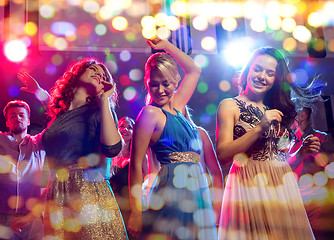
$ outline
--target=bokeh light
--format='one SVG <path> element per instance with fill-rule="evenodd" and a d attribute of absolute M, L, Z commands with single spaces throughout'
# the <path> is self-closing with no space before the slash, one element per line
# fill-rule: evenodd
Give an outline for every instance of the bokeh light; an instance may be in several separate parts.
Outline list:
<path fill-rule="evenodd" d="M 297 69 L 293 71 L 291 75 L 291 79 L 294 86 L 299 87 L 303 87 L 307 86 L 308 82 L 308 73 L 303 69 Z"/>
<path fill-rule="evenodd" d="M 171 31 L 165 27 L 160 27 L 157 31 L 157 36 L 162 39 L 168 39 L 170 37 L 171 33 Z"/>
<path fill-rule="evenodd" d="M 225 80 L 222 80 L 221 82 L 220 80 L 219 87 L 223 92 L 227 92 L 231 89 L 231 85 L 229 81 Z"/>
<path fill-rule="evenodd" d="M 296 21 L 292 18 L 285 18 L 284 20 L 283 18 L 282 25 L 282 30 L 284 30 L 286 32 L 293 32 L 294 28 L 295 30 L 296 25 Z"/>
<path fill-rule="evenodd" d="M 285 40 L 284 38 L 283 45 L 284 50 L 288 51 L 289 52 L 294 51 L 296 49 L 297 45 L 297 43 L 295 39 L 293 38 L 286 38 Z"/>
<path fill-rule="evenodd" d="M 123 95 L 124 99 L 131 102 L 136 100 L 138 96 L 136 89 L 133 87 L 128 87 L 124 90 Z"/>
<path fill-rule="evenodd" d="M 167 21 L 166 26 L 169 30 L 174 31 L 180 28 L 180 21 L 177 17 L 173 16 L 168 16 L 168 20 Z"/>
<path fill-rule="evenodd" d="M 197 86 L 198 93 L 199 92 L 203 94 L 205 94 L 208 90 L 208 84 L 205 82 L 199 82 Z"/>
<path fill-rule="evenodd" d="M 235 18 L 233 17 L 227 17 L 222 20 L 222 24 L 221 24 L 223 28 L 224 29 L 228 31 L 232 31 L 236 30 L 236 29 L 238 26 L 238 24 Z"/>
<path fill-rule="evenodd" d="M 314 12 L 309 15 L 307 20 L 310 26 L 317 27 L 322 26 L 324 22 L 323 15 L 323 14 L 316 12 Z"/>
<path fill-rule="evenodd" d="M 267 25 L 270 29 L 275 30 L 277 30 L 281 28 L 282 21 L 280 17 L 278 16 L 270 16 L 272 17 L 268 17 L 267 21 Z"/>
<path fill-rule="evenodd" d="M 49 5 L 42 5 L 39 9 L 39 11 L 40 15 L 44 18 L 49 19 L 53 17 L 55 13 L 55 10 L 53 6 Z"/>
<path fill-rule="evenodd" d="M 207 29 L 209 24 L 208 23 L 207 19 L 205 17 L 201 16 L 195 16 L 193 19 L 192 24 L 194 28 L 195 29 L 199 31 L 203 31 Z"/>
<path fill-rule="evenodd" d="M 57 73 L 57 66 L 53 64 L 48 64 L 45 69 L 45 72 L 49 75 L 53 75 Z"/>
<path fill-rule="evenodd" d="M 99 4 L 97 2 L 93 1 L 84 1 L 83 5 L 82 6 L 84 11 L 89 12 L 87 13 L 91 13 L 93 14 L 98 12 L 99 10 Z"/>
<path fill-rule="evenodd" d="M 6 56 L 10 61 L 15 62 L 19 62 L 23 60 L 27 56 L 28 52 L 26 45 L 20 40 L 13 40 L 8 42 L 7 42 L 4 47 L 4 52 Z"/>
<path fill-rule="evenodd" d="M 56 35 L 63 36 L 71 36 L 75 34 L 76 33 L 76 29 L 74 25 L 72 23 L 68 22 L 53 22 L 51 25 L 51 32 Z"/>
<path fill-rule="evenodd" d="M 260 17 L 256 17 L 252 19 L 250 23 L 251 29 L 256 32 L 261 32 L 265 31 L 266 27 L 266 20 L 264 18 Z"/>
<path fill-rule="evenodd" d="M 19 87 L 15 85 L 11 85 L 10 87 L 9 85 L 8 92 L 9 96 L 13 97 L 17 97 L 20 93 L 20 89 Z"/>
<path fill-rule="evenodd" d="M 153 21 L 155 26 L 155 24 L 160 27 L 165 26 L 168 19 L 168 16 L 164 13 L 159 13 L 155 15 L 154 20 L 156 21 Z"/>
<path fill-rule="evenodd" d="M 38 29 L 37 25 L 33 22 L 27 22 L 25 25 L 25 33 L 30 36 L 32 36 L 36 34 L 38 30 Z"/>
<path fill-rule="evenodd" d="M 132 81 L 139 81 L 143 79 L 143 71 L 140 69 L 132 69 L 131 71 L 130 69 L 129 76 Z"/>
<path fill-rule="evenodd" d="M 188 5 L 186 1 L 178 0 L 180 1 L 176 1 L 172 2 L 172 3 L 170 7 L 171 12 L 175 15 L 180 16 L 186 16 L 188 13 Z"/>
<path fill-rule="evenodd" d="M 121 16 L 117 16 L 119 17 L 115 17 L 112 21 L 112 25 L 115 29 L 119 31 L 123 31 L 127 29 L 128 25 L 128 23 L 127 19 Z"/>
<path fill-rule="evenodd" d="M 119 53 L 119 58 L 120 56 L 121 61 L 126 62 L 130 60 L 131 58 L 131 54 L 128 50 L 124 50 Z"/>
<path fill-rule="evenodd" d="M 194 57 L 194 61 L 202 68 L 204 68 L 208 66 L 209 62 L 209 60 L 207 56 L 205 55 L 199 54 Z"/>
<path fill-rule="evenodd" d="M 208 51 L 212 51 L 216 49 L 216 45 L 217 45 L 215 38 L 211 37 L 207 36 L 209 37 L 204 37 L 201 42 L 201 47 L 206 50 Z"/>
<path fill-rule="evenodd" d="M 304 26 L 298 25 L 298 27 L 297 25 L 293 31 L 293 37 L 299 41 L 305 43 L 309 42 L 310 41 L 312 36 L 311 37 L 311 32 Z"/>
<path fill-rule="evenodd" d="M 97 24 L 95 27 L 95 31 L 97 35 L 102 36 L 106 34 L 108 29 L 107 28 L 104 24 Z"/>
<path fill-rule="evenodd" d="M 141 24 L 144 29 L 152 29 L 156 27 L 156 25 L 155 18 L 151 16 L 144 16 L 141 20 Z"/>
<path fill-rule="evenodd" d="M 203 124 L 209 124 L 211 121 L 212 120 L 212 116 L 206 113 L 200 116 L 200 122 Z"/>

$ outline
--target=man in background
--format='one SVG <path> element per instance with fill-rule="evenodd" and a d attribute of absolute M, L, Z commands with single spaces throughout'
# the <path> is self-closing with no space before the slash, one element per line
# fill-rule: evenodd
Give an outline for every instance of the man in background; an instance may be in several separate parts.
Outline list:
<path fill-rule="evenodd" d="M 41 183 L 42 173 L 45 157 L 45 152 L 42 147 L 41 140 L 42 134 L 31 136 L 27 133 L 27 129 L 30 124 L 30 107 L 26 102 L 19 100 L 13 100 L 6 105 L 3 112 L 9 131 L 4 133 L 0 131 L 0 227 L 0 239 L 28 239 L 35 240 L 43 238 L 43 227 L 41 218 L 37 217 L 27 225 L 21 228 L 17 227 L 10 228 L 11 224 L 16 221 L 15 226 L 18 226 L 17 219 L 23 217 L 33 210 L 41 194 Z"/>

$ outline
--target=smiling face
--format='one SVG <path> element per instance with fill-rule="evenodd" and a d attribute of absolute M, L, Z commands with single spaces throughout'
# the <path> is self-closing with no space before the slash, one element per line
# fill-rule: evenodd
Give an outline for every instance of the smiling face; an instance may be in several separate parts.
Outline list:
<path fill-rule="evenodd" d="M 25 132 L 30 124 L 29 115 L 26 109 L 22 107 L 12 107 L 7 110 L 6 125 L 9 129 L 9 130 L 15 134 L 19 134 Z"/>
<path fill-rule="evenodd" d="M 154 103 L 158 105 L 159 106 L 163 106 L 167 104 L 170 100 L 174 94 L 175 90 L 177 86 L 177 82 L 174 79 L 171 74 L 168 70 L 166 70 L 164 75 L 160 70 L 155 70 L 151 72 L 150 77 L 147 82 L 147 85 L 148 91 Z"/>
<path fill-rule="evenodd" d="M 127 118 L 123 118 L 119 120 L 119 131 L 122 136 L 122 137 L 126 143 L 130 141 L 132 139 L 133 129 L 133 123 L 126 119 Z"/>
<path fill-rule="evenodd" d="M 91 94 L 95 96 L 105 87 L 102 83 L 103 81 L 107 81 L 107 77 L 105 72 L 103 68 L 100 66 L 96 64 L 91 64 L 93 65 L 88 66 L 84 72 L 80 77 L 78 82 L 80 86 L 85 86 L 90 94 Z"/>
<path fill-rule="evenodd" d="M 271 56 L 269 55 L 260 55 L 256 57 L 254 61 L 250 67 L 247 77 L 247 81 L 246 92 L 251 92 L 255 94 L 260 94 L 264 95 L 273 87 L 275 80 L 276 74 L 277 60 Z"/>

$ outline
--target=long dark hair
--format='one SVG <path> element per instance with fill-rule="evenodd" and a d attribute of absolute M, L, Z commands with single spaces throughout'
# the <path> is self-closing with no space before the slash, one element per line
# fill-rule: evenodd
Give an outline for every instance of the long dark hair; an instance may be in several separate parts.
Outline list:
<path fill-rule="evenodd" d="M 55 83 L 51 91 L 51 97 L 48 108 L 48 114 L 50 118 L 57 116 L 65 111 L 67 111 L 70 105 L 74 98 L 74 89 L 76 88 L 78 80 L 88 67 L 94 64 L 98 65 L 104 70 L 107 80 L 114 84 L 115 83 L 110 73 L 104 64 L 93 58 L 83 58 L 75 63 L 67 69 L 64 73 Z M 116 85 L 115 87 L 115 92 L 112 96 L 110 100 L 110 105 L 113 109 L 115 107 L 117 100 L 117 96 Z M 96 103 L 96 97 L 90 97 L 87 99 L 87 103 Z"/>
<path fill-rule="evenodd" d="M 308 99 L 314 101 L 320 97 L 321 93 L 320 89 L 315 90 L 314 86 L 314 81 L 305 88 L 298 87 L 293 85 L 292 82 L 291 73 L 286 60 L 280 51 L 274 48 L 270 47 L 263 47 L 254 51 L 246 66 L 242 70 L 239 80 L 239 89 L 241 94 L 246 88 L 247 82 L 247 77 L 251 66 L 257 57 L 261 55 L 268 55 L 276 59 L 277 63 L 274 85 L 265 95 L 264 100 L 264 104 L 268 106 L 271 109 L 277 109 L 281 111 L 284 115 L 282 122 L 283 126 L 289 129 L 291 125 L 294 121 L 297 114 L 296 110 L 299 101 L 292 101 L 292 94 L 294 99 Z"/>

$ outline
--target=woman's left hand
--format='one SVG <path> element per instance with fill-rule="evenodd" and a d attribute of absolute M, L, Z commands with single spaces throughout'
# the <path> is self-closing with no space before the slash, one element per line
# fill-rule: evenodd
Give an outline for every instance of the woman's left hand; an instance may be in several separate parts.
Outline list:
<path fill-rule="evenodd" d="M 103 89 L 98 93 L 97 97 L 101 103 L 102 100 L 107 100 L 112 96 L 115 91 L 115 85 L 113 83 L 105 81 L 100 82 L 103 84 Z"/>

